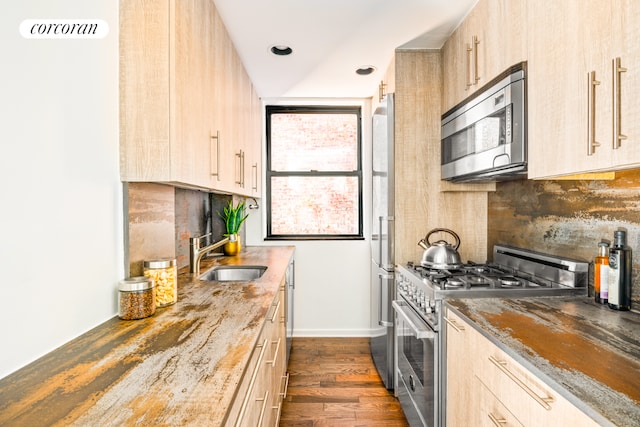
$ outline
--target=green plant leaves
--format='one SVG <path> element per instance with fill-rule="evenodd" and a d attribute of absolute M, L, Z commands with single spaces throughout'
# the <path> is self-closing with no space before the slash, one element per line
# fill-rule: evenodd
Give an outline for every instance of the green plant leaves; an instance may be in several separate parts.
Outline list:
<path fill-rule="evenodd" d="M 218 210 L 218 215 L 222 218 L 225 223 L 227 233 L 225 236 L 232 234 L 237 234 L 241 226 L 248 216 L 245 212 L 245 202 L 240 202 L 237 206 L 233 207 L 233 202 L 230 200 L 227 206 L 225 206 L 222 213 Z"/>

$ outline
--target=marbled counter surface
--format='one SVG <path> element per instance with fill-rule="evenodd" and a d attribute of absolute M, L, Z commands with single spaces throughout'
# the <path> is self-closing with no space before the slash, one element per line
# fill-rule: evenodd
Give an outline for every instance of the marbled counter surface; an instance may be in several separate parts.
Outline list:
<path fill-rule="evenodd" d="M 120 426 L 139 425 L 150 426 L 221 425 L 263 325 L 268 310 L 274 299 L 295 248 L 289 247 L 249 247 L 238 257 L 203 258 L 202 272 L 216 264 L 248 264 L 269 266 L 264 275 L 254 282 L 207 283 L 199 281 L 185 269 L 180 270 L 178 285 L 178 303 L 157 310 L 154 316 L 141 320 L 125 321 L 115 317 L 10 375 L 0 380 L 0 426 Z"/>
<path fill-rule="evenodd" d="M 505 299 L 492 298 L 449 300 L 446 304 L 463 317 L 471 321 L 477 329 L 507 353 L 537 375 L 554 390 L 564 396 L 597 420 L 605 424 L 607 420 L 619 426 L 640 426 L 640 314 L 635 312 L 619 312 L 595 303 L 588 297 L 541 297 L 537 298 Z"/>

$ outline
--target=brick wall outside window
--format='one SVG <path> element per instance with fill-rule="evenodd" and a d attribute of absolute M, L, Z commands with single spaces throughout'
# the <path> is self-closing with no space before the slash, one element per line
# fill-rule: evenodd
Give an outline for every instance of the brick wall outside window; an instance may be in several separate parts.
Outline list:
<path fill-rule="evenodd" d="M 268 238 L 362 238 L 362 188 L 360 126 L 360 107 L 267 107 L 267 160 Z"/>

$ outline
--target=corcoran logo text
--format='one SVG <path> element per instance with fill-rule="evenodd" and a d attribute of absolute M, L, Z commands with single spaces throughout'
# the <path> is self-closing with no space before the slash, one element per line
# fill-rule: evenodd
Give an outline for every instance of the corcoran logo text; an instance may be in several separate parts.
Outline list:
<path fill-rule="evenodd" d="M 95 39 L 104 38 L 108 33 L 109 29 L 108 25 L 104 20 L 92 19 L 26 19 L 20 25 L 20 33 L 24 38 L 37 39 L 75 39 L 82 38 Z"/>

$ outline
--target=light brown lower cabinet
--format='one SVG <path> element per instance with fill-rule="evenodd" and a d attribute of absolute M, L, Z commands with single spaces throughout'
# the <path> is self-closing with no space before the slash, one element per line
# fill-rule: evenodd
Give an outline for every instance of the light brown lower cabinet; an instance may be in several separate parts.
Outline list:
<path fill-rule="evenodd" d="M 286 289 L 284 279 L 278 293 L 274 299 L 266 318 L 261 334 L 254 349 L 243 378 L 237 389 L 236 396 L 230 408 L 225 426 L 247 427 L 278 426 L 282 404 L 288 383 L 288 377 L 286 373 L 286 332 L 285 327 L 286 311 L 284 293 Z"/>
<path fill-rule="evenodd" d="M 446 315 L 447 331 L 447 356 L 446 425 L 450 427 L 465 426 L 538 426 L 542 427 L 559 426 L 596 426 L 600 425 L 558 393 L 548 386 L 533 373 L 511 357 L 459 316 L 447 309 Z"/>

